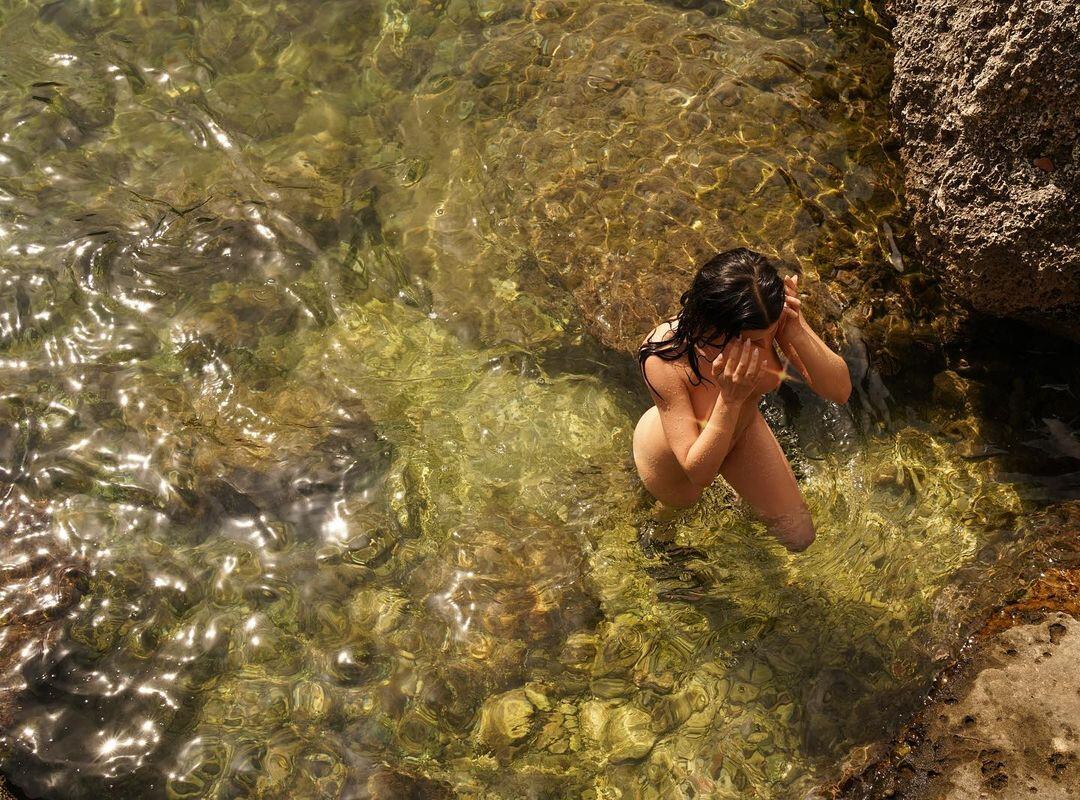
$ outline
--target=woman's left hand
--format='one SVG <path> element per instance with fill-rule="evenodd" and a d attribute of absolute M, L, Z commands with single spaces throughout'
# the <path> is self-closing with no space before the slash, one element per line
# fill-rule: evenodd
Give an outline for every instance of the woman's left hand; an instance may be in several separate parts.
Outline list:
<path fill-rule="evenodd" d="M 801 310 L 801 302 L 798 296 L 798 276 L 790 276 L 784 279 L 785 295 L 784 307 L 781 313 L 780 322 L 777 332 L 777 339 L 783 341 L 790 339 L 792 334 L 796 333 L 803 322 Z"/>
<path fill-rule="evenodd" d="M 810 377 L 796 346 L 796 340 L 799 334 L 805 334 L 804 321 L 801 310 L 801 302 L 798 296 L 798 276 L 790 276 L 784 279 L 785 293 L 785 301 L 776 335 L 776 342 L 788 360 L 801 374 L 808 385 L 812 385 Z"/>

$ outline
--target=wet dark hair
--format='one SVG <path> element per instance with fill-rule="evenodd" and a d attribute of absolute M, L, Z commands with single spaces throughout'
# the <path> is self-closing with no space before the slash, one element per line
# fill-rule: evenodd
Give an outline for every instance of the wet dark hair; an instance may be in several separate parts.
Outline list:
<path fill-rule="evenodd" d="M 645 374 L 645 361 L 655 355 L 666 361 L 674 361 L 686 354 L 691 369 L 698 382 L 709 381 L 701 372 L 696 346 L 709 344 L 722 348 L 743 331 L 768 328 L 779 318 L 784 307 L 785 291 L 784 284 L 775 266 L 762 254 L 746 248 L 735 248 L 714 255 L 699 268 L 688 290 L 680 296 L 680 311 L 672 321 L 677 321 L 674 335 L 663 341 L 647 342 L 640 347 L 638 353 L 639 367 L 649 389 L 658 394 Z"/>

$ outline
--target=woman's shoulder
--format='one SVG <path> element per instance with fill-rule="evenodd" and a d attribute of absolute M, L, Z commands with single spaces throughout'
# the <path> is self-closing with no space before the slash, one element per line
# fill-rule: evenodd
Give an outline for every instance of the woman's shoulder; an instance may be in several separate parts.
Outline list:
<path fill-rule="evenodd" d="M 677 320 L 668 320 L 662 322 L 652 329 L 646 336 L 642 343 L 642 346 L 651 343 L 661 343 L 671 338 L 674 334 L 678 324 Z"/>
<path fill-rule="evenodd" d="M 671 339 L 677 328 L 677 320 L 666 320 L 654 327 L 646 336 L 641 346 L 640 357 L 641 368 L 647 382 L 654 387 L 671 389 L 675 384 L 684 384 L 687 360 L 685 353 L 678 353 L 661 348 L 662 355 L 655 350 L 646 349 L 647 344 L 658 345 Z"/>

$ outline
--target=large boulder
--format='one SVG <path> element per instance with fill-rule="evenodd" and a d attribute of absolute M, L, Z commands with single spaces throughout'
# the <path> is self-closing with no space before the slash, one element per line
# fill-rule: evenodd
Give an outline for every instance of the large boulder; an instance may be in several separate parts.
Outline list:
<path fill-rule="evenodd" d="M 1022 320 L 1080 340 L 1080 173 L 1076 167 L 1080 129 L 1080 6 L 1069 0 L 892 0 L 889 7 L 896 20 L 894 35 L 897 48 L 892 99 L 895 124 L 901 137 L 907 199 L 914 213 L 913 232 L 922 257 L 939 267 L 950 290 L 979 312 Z"/>

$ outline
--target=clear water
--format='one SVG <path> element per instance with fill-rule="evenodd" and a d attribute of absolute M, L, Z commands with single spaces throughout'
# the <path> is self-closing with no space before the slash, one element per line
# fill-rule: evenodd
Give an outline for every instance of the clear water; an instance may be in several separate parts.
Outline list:
<path fill-rule="evenodd" d="M 809 553 L 792 558 L 719 489 L 671 525 L 655 525 L 630 463 L 630 432 L 646 404 L 627 351 L 671 301 L 671 282 L 708 249 L 743 241 L 801 264 L 810 284 L 843 292 L 887 270 L 898 177 L 883 147 L 889 46 L 859 6 L 784 0 L 698 3 L 369 0 L 311 3 L 4 2 L 0 14 L 0 448 L 3 488 L 1 760 L 8 782 L 29 796 L 54 798 L 399 797 L 775 798 L 801 796 L 853 748 L 890 731 L 961 637 L 979 584 L 1019 568 L 1025 546 L 1017 487 L 956 446 L 979 435 L 975 419 L 891 407 L 873 379 L 848 411 L 829 407 L 793 386 L 767 408 L 798 468 L 821 535 Z M 816 307 L 822 319 L 853 321 L 845 305 Z"/>

